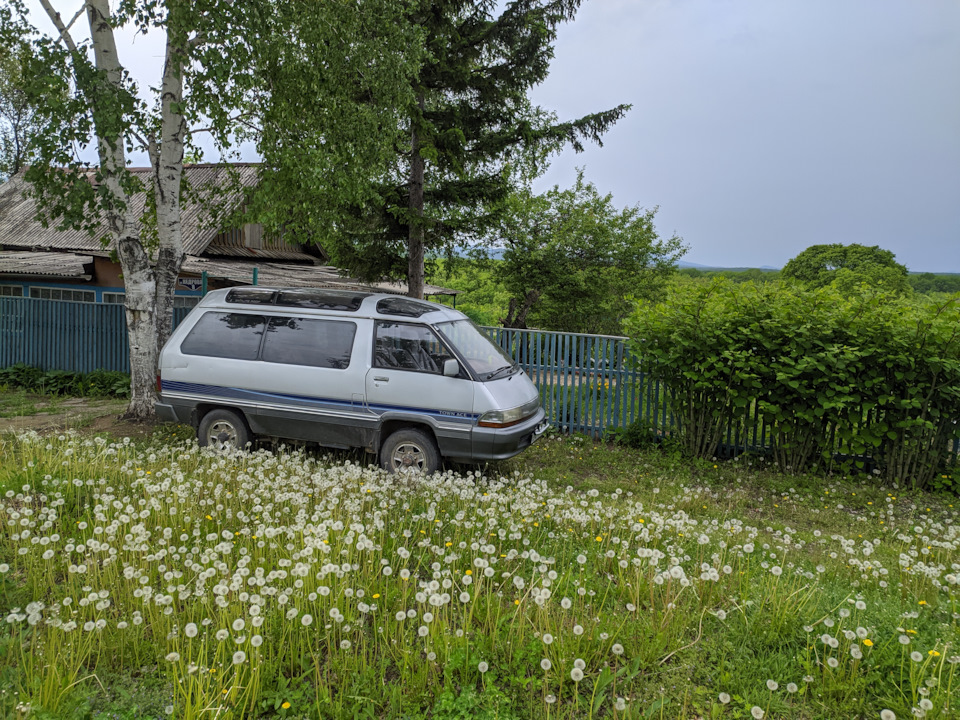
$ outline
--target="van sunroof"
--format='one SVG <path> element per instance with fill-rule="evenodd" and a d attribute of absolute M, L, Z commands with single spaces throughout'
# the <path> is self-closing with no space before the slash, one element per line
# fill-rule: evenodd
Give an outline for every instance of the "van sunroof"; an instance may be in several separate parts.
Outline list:
<path fill-rule="evenodd" d="M 441 308 L 434 304 L 401 297 L 393 297 L 380 300 L 377 304 L 376 308 L 378 313 L 385 315 L 413 317 L 419 317 L 425 314 L 439 310 Z"/>
<path fill-rule="evenodd" d="M 358 310 L 364 298 L 368 297 L 371 293 L 322 289 L 306 289 L 284 290 L 249 288 L 232 289 L 226 296 L 226 302 L 235 303 L 311 308 L 353 312 Z"/>

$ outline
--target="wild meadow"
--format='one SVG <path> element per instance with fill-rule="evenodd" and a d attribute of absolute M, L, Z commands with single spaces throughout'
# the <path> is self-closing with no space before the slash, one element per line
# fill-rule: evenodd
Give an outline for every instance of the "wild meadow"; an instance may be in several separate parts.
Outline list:
<path fill-rule="evenodd" d="M 654 451 L 629 450 L 583 438 L 548 437 L 521 457 L 494 468 L 452 470 L 432 477 L 390 476 L 365 465 L 363 456 L 323 456 L 285 449 L 220 456 L 170 435 L 139 442 L 71 434 L 0 436 L 0 618 L 0 716 L 7 718 L 863 718 L 957 717 L 959 521 L 952 498 L 905 492 L 871 478 L 792 477 L 767 473 L 745 462 L 688 462 Z"/>

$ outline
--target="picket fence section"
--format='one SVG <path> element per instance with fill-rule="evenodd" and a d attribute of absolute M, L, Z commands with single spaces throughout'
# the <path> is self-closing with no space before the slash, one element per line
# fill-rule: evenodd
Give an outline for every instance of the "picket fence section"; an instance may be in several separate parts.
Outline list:
<path fill-rule="evenodd" d="M 601 437 L 610 430 L 641 421 L 662 433 L 667 433 L 680 422 L 670 411 L 667 390 L 657 381 L 647 377 L 640 370 L 626 338 L 620 337 L 486 327 L 481 329 L 516 361 L 538 386 L 550 424 L 563 433 L 579 432 Z M 26 298 L 0 297 L 0 368 L 22 363 L 43 369 L 86 372 L 102 369 L 130 372 L 124 307 L 117 304 L 87 303 Z M 762 419 L 749 414 L 729 427 L 719 452 L 732 455 L 748 450 L 762 450 L 769 445 L 768 430 Z M 189 308 L 175 308 L 175 326 L 187 315 Z M 953 441 L 953 453 L 960 451 L 960 439 Z"/>
<path fill-rule="evenodd" d="M 670 427 L 675 422 L 668 409 L 665 390 L 657 381 L 649 380 L 638 370 L 636 361 L 624 337 L 484 327 L 484 332 L 516 361 L 538 386 L 550 423 L 563 433 L 578 432 L 601 436 L 609 429 L 627 426 L 639 420 L 661 427 Z"/>
<path fill-rule="evenodd" d="M 0 297 L 0 367 L 7 367 L 21 363 L 47 370 L 62 370 L 78 372 L 88 372 L 98 369 L 129 372 L 129 354 L 124 306 L 120 304 L 75 302 L 29 298 Z M 178 324 L 186 315 L 190 308 L 175 308 L 173 321 Z"/>

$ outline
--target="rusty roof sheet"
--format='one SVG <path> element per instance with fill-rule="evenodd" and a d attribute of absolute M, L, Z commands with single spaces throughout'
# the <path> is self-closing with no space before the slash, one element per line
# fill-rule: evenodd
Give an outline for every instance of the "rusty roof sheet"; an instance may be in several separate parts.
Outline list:
<path fill-rule="evenodd" d="M 84 267 L 93 264 L 93 257 L 89 255 L 81 255 L 69 253 L 0 251 L 0 275 L 35 276 L 47 276 L 86 279 L 90 278 Z"/>
<path fill-rule="evenodd" d="M 257 183 L 258 166 L 254 164 L 200 164 L 184 166 L 184 176 L 192 191 L 185 196 L 181 205 L 181 217 L 185 254 L 194 255 L 202 253 L 219 231 L 226 216 L 238 208 L 243 199 L 242 188 L 251 187 Z M 104 249 L 100 239 L 106 231 L 93 235 L 83 231 L 71 230 L 59 231 L 52 225 L 46 228 L 35 219 L 36 205 L 33 199 L 26 196 L 27 183 L 21 174 L 0 185 L 0 245 L 10 248 L 96 251 Z M 144 211 L 145 193 L 138 193 L 132 197 L 133 209 L 139 216 Z M 145 184 L 150 182 L 151 168 L 130 168 Z M 240 188 L 229 180 L 231 172 L 237 172 Z"/>

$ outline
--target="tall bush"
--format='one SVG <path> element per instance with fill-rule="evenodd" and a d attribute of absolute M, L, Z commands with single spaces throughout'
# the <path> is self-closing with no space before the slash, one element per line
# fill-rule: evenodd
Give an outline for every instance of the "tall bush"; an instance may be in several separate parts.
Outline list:
<path fill-rule="evenodd" d="M 950 459 L 948 442 L 956 436 L 960 414 L 960 309 L 957 297 L 946 303 L 904 301 L 894 296 L 866 291 L 852 296 L 832 288 L 811 289 L 788 283 L 736 284 L 720 278 L 709 285 L 679 288 L 658 305 L 641 307 L 628 324 L 645 372 L 668 385 L 673 410 L 680 420 L 679 435 L 686 452 L 699 458 L 715 455 L 726 437 L 746 446 L 745 428 L 760 422 L 769 430 L 765 449 L 784 471 L 841 470 L 873 462 L 888 479 L 926 486 Z"/>

